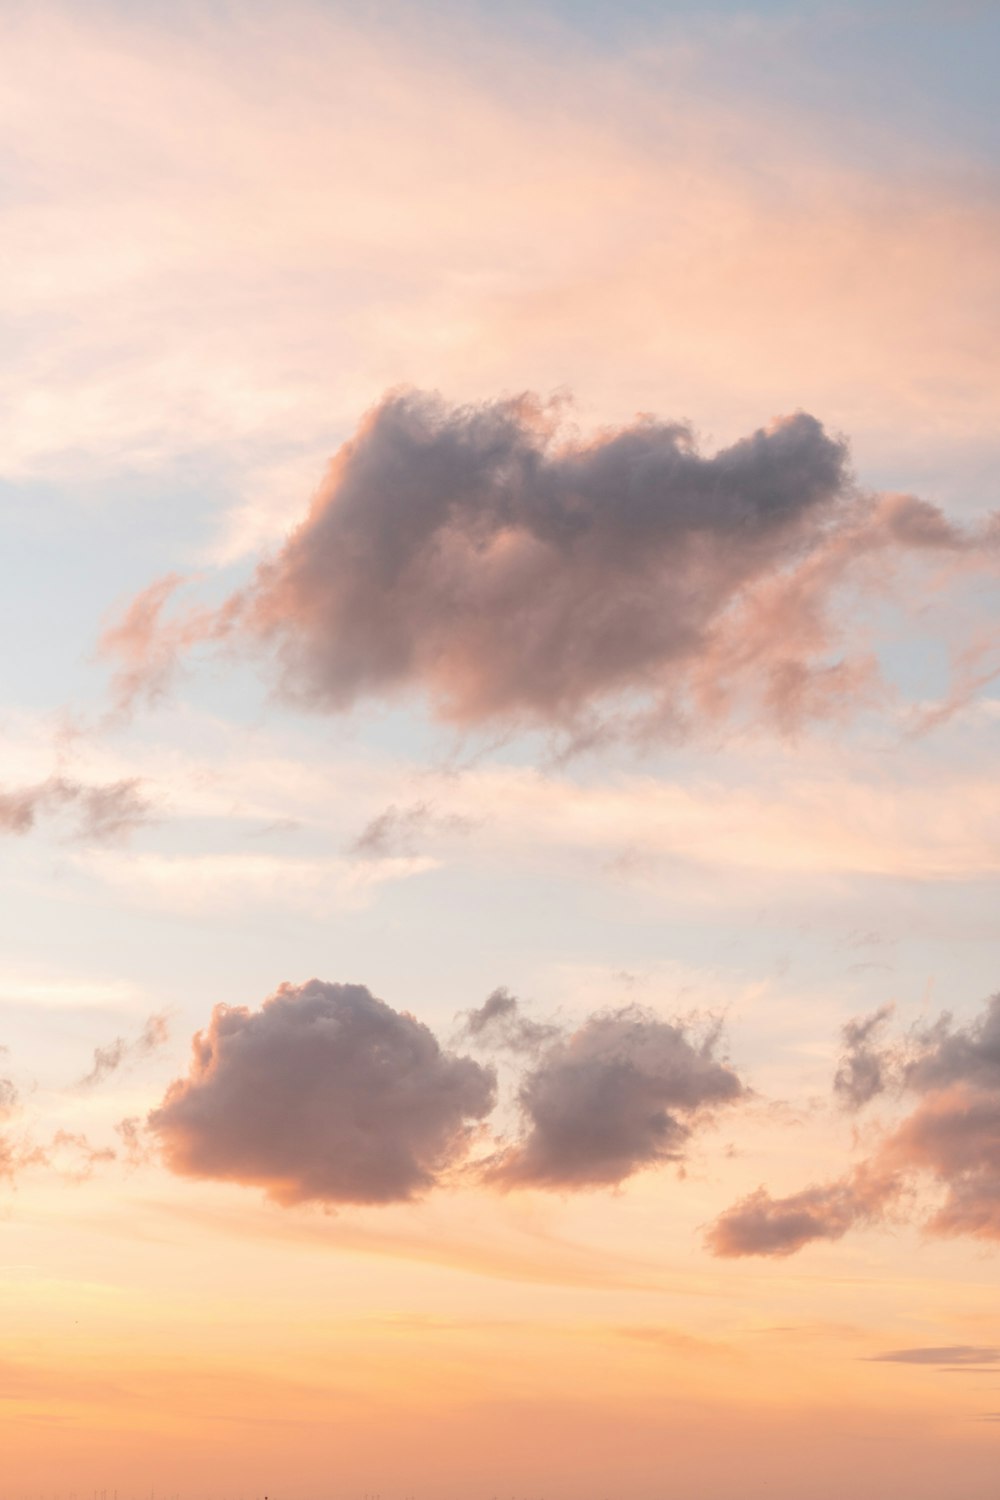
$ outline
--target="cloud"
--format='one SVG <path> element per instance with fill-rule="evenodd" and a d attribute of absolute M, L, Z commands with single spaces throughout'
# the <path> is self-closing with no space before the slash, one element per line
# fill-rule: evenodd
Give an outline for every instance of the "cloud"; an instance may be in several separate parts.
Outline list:
<path fill-rule="evenodd" d="M 1000 1087 L 990 1090 L 956 1082 L 952 1087 L 930 1093 L 886 1142 L 881 1152 L 902 1170 L 924 1174 L 945 1190 L 945 1199 L 926 1225 L 932 1232 L 943 1235 L 967 1235 L 1000 1241 Z"/>
<path fill-rule="evenodd" d="M 560 1036 L 560 1028 L 548 1023 L 536 1022 L 523 1014 L 516 998 L 502 987 L 491 993 L 480 1007 L 465 1012 L 461 1034 L 464 1040 L 495 1050 L 505 1050 L 516 1053 L 533 1052 Z"/>
<path fill-rule="evenodd" d="M 15 1112 L 19 1101 L 18 1091 L 12 1080 L 5 1078 L 0 1078 L 0 1122 L 8 1121 Z"/>
<path fill-rule="evenodd" d="M 116 1152 L 108 1147 L 94 1147 L 84 1134 L 60 1128 L 55 1131 L 43 1146 L 27 1131 L 14 1132 L 0 1128 L 0 1181 L 14 1182 L 25 1169 L 40 1168 L 52 1172 L 69 1181 L 78 1182 L 90 1177 L 97 1166 L 116 1160 Z M 10 1078 L 0 1078 L 0 1127 L 8 1126 L 21 1112 L 22 1102 L 19 1090 Z"/>
<path fill-rule="evenodd" d="M 1000 1349 L 988 1346 L 959 1345 L 955 1346 L 921 1347 L 892 1350 L 869 1357 L 871 1362 L 896 1363 L 949 1368 L 989 1368 L 1000 1362 Z"/>
<path fill-rule="evenodd" d="M 82 840 L 102 843 L 119 841 L 149 820 L 150 804 L 138 791 L 140 783 L 134 779 L 125 779 L 103 786 L 82 787 L 70 798 L 78 805 L 79 817 L 77 836 Z"/>
<path fill-rule="evenodd" d="M 641 1169 L 684 1160 L 694 1130 L 715 1108 L 738 1101 L 747 1092 L 737 1074 L 716 1056 L 719 1034 L 715 1028 L 699 1041 L 691 1037 L 682 1023 L 670 1024 L 635 1006 L 591 1016 L 578 1030 L 550 1045 L 522 1077 L 516 1098 L 525 1131 L 519 1141 L 496 1154 L 485 1168 L 485 1180 L 500 1188 L 528 1186 L 562 1190 L 618 1185 Z"/>
<path fill-rule="evenodd" d="M 148 1162 L 152 1154 L 148 1136 L 143 1120 L 137 1116 L 129 1116 L 115 1123 L 114 1129 L 121 1142 L 121 1148 L 126 1165 L 131 1168 L 136 1168 Z"/>
<path fill-rule="evenodd" d="M 788 1198 L 774 1199 L 762 1188 L 722 1214 L 708 1230 L 707 1242 L 716 1255 L 788 1255 L 813 1240 L 840 1238 L 851 1226 L 878 1221 L 905 1191 L 923 1184 L 944 1195 L 922 1223 L 928 1233 L 945 1236 L 965 1235 L 1000 1242 L 1000 994 L 989 999 L 982 1014 L 965 1026 L 956 1026 L 950 1013 L 943 1014 L 933 1025 L 916 1030 L 897 1053 L 899 1093 L 918 1096 L 908 1114 L 876 1141 L 869 1154 L 849 1175 L 830 1183 L 810 1187 Z M 868 1046 L 881 1012 L 857 1025 L 860 1048 Z M 871 1077 L 861 1069 L 857 1074 L 862 1094 Z M 854 1077 L 848 1064 L 845 1088 Z"/>
<path fill-rule="evenodd" d="M 275 556 L 261 563 L 251 584 L 213 613 L 198 609 L 166 620 L 161 614 L 178 581 L 171 577 L 151 586 L 103 638 L 102 651 L 121 663 L 116 690 L 121 704 L 160 692 L 179 655 L 199 640 L 223 641 L 270 659 L 282 694 L 313 711 L 343 712 L 363 701 L 417 693 L 439 719 L 463 727 L 555 726 L 582 744 L 609 731 L 608 712 L 635 733 L 666 733 L 746 714 L 786 730 L 811 717 L 835 716 L 870 693 L 876 676 L 871 654 L 841 652 L 843 631 L 830 619 L 830 596 L 846 581 L 886 584 L 893 557 L 906 551 L 962 553 L 982 539 L 958 530 L 935 507 L 906 494 L 865 500 L 851 487 L 845 444 L 804 411 L 778 420 L 710 456 L 702 456 L 687 425 L 645 417 L 585 441 L 567 428 L 560 406 L 527 395 L 459 407 L 421 391 L 385 395 L 335 457 L 306 517 Z"/>
<path fill-rule="evenodd" d="M 0 1128 L 0 1181 L 13 1182 L 25 1168 L 49 1164 L 48 1152 L 36 1145 L 27 1133 Z M 11 1079 L 3 1077 L 0 1081 L 0 1127 L 8 1127 L 21 1112 L 22 1100 L 20 1092 Z"/>
<path fill-rule="evenodd" d="M 413 1199 L 432 1188 L 463 1159 L 496 1098 L 494 1073 L 470 1058 L 443 1052 L 430 1030 L 408 1014 L 395 1011 L 360 985 L 311 981 L 301 986 L 284 985 L 257 1010 L 219 1005 L 207 1030 L 195 1035 L 189 1076 L 174 1082 L 148 1121 L 169 1168 L 179 1174 L 259 1185 L 278 1202 L 383 1203 Z"/>
<path fill-rule="evenodd" d="M 43 1165 L 67 1180 L 73 1182 L 81 1182 L 89 1179 L 97 1167 L 111 1163 L 117 1159 L 117 1152 L 112 1147 L 95 1147 L 84 1133 L 61 1129 L 56 1131 L 48 1145 L 35 1153 L 34 1163 Z"/>
<path fill-rule="evenodd" d="M 925 1028 L 919 1035 L 918 1052 L 907 1068 L 907 1083 L 909 1087 L 924 1091 L 960 1083 L 1000 1092 L 1000 993 L 988 1000 L 983 1014 L 966 1027 L 956 1029 L 951 1014 L 946 1012 L 933 1027 Z"/>
<path fill-rule="evenodd" d="M 150 806 L 139 790 L 141 784 L 138 779 L 130 778 L 99 785 L 90 785 L 62 776 L 52 776 L 42 782 L 26 787 L 0 792 L 0 832 L 22 836 L 34 828 L 39 817 L 56 814 L 67 808 L 76 816 L 74 837 L 82 841 L 104 843 L 118 841 L 148 821 Z"/>
<path fill-rule="evenodd" d="M 131 1041 L 120 1036 L 107 1046 L 95 1048 L 93 1064 L 90 1070 L 80 1081 L 80 1086 L 87 1087 L 99 1084 L 123 1066 L 145 1058 L 165 1044 L 169 1036 L 169 1025 L 166 1013 L 155 1013 L 148 1018 L 138 1036 Z"/>
<path fill-rule="evenodd" d="M 423 801 L 400 807 L 393 803 L 369 821 L 350 845 L 350 853 L 366 859 L 411 858 L 418 856 L 423 839 L 437 830 L 457 832 L 467 832 L 472 820 L 452 814 L 444 815 L 436 814 L 431 806 Z"/>
<path fill-rule="evenodd" d="M 705 1242 L 715 1256 L 729 1258 L 754 1256 L 787 1257 L 811 1242 L 840 1240 L 855 1225 L 881 1218 L 889 1198 L 895 1194 L 896 1185 L 881 1180 L 868 1182 L 863 1173 L 834 1182 L 813 1186 L 784 1198 L 774 1198 L 762 1186 L 724 1213 L 709 1227 Z"/>
<path fill-rule="evenodd" d="M 889 1003 L 868 1016 L 850 1020 L 841 1029 L 844 1051 L 839 1061 L 833 1086 L 839 1100 L 846 1108 L 859 1109 L 885 1090 L 888 1085 L 893 1056 L 881 1039 L 895 1008 Z"/>
<path fill-rule="evenodd" d="M 98 645 L 98 654 L 118 661 L 112 692 L 115 714 L 125 717 L 137 703 L 154 704 L 166 695 L 178 671 L 183 653 L 203 638 L 214 634 L 215 627 L 208 611 L 189 611 L 182 620 L 165 620 L 164 611 L 183 581 L 179 575 L 171 574 L 155 581 L 133 599 L 123 614 L 102 633 Z"/>

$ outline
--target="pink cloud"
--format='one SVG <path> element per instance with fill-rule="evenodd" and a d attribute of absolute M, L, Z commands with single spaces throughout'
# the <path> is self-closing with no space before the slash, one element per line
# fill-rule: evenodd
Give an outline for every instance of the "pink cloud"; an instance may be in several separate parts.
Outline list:
<path fill-rule="evenodd" d="M 812 1241 L 838 1239 L 858 1224 L 876 1222 L 920 1185 L 943 1191 L 945 1197 L 923 1222 L 928 1233 L 945 1236 L 966 1235 L 1000 1242 L 1000 995 L 992 997 L 979 1017 L 967 1026 L 957 1028 L 948 1014 L 892 1049 L 891 1062 L 898 1091 L 919 1096 L 914 1107 L 895 1128 L 882 1134 L 866 1159 L 847 1176 L 777 1199 L 761 1188 L 723 1213 L 709 1229 L 706 1242 L 715 1255 L 788 1256 Z M 875 1028 L 870 1023 L 846 1038 L 869 1053 Z M 859 1075 L 867 1094 L 868 1072 Z M 868 1023 L 884 1020 L 878 1012 Z M 880 1068 L 885 1057 L 875 1055 Z"/>
<path fill-rule="evenodd" d="M 147 1121 L 170 1169 L 178 1173 L 258 1185 L 279 1202 L 380 1203 L 409 1200 L 428 1191 L 468 1153 L 477 1125 L 493 1108 L 496 1084 L 492 1072 L 471 1059 L 443 1052 L 431 1031 L 410 1015 L 396 1011 L 359 985 L 328 984 L 315 979 L 302 986 L 283 985 L 258 1011 L 217 1005 L 208 1029 L 195 1035 L 189 1076 L 174 1082 Z"/>
<path fill-rule="evenodd" d="M 336 455 L 306 517 L 275 556 L 261 563 L 251 584 L 214 612 L 196 609 L 169 619 L 162 614 L 177 579 L 152 585 L 103 638 L 102 649 L 122 664 L 116 686 L 122 702 L 160 693 L 180 654 L 200 640 L 221 641 L 270 661 L 280 692 L 313 711 L 342 712 L 365 700 L 417 694 L 438 718 L 460 726 L 545 726 L 582 741 L 608 733 L 676 734 L 684 728 L 749 716 L 788 731 L 809 718 L 838 717 L 879 690 L 873 656 L 854 646 L 837 590 L 862 587 L 886 593 L 897 558 L 911 552 L 962 555 L 993 549 L 997 529 L 964 533 L 934 507 L 907 495 L 866 499 L 851 486 L 845 445 L 804 412 L 777 421 L 711 456 L 702 456 L 685 425 L 646 418 L 583 442 L 565 427 L 559 409 L 526 397 L 458 407 L 417 391 L 385 396 Z"/>

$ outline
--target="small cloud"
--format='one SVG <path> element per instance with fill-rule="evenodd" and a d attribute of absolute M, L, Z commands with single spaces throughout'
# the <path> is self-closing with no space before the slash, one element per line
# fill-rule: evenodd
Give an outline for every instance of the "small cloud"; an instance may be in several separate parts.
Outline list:
<path fill-rule="evenodd" d="M 102 843 L 118 841 L 150 821 L 150 802 L 139 792 L 140 782 L 135 778 L 121 780 L 107 785 L 82 788 L 78 796 L 79 818 L 77 837 L 83 840 Z"/>
<path fill-rule="evenodd" d="M 427 838 L 437 833 L 466 833 L 471 826 L 471 820 L 456 814 L 438 815 L 427 802 L 419 802 L 398 808 L 394 803 L 367 823 L 349 847 L 349 853 L 362 859 L 413 858 L 420 854 L 422 845 Z"/>
<path fill-rule="evenodd" d="M 80 1080 L 79 1087 L 93 1087 L 126 1065 L 130 1065 L 148 1056 L 165 1044 L 169 1037 L 169 1025 L 167 1015 L 163 1012 L 150 1015 L 138 1036 L 130 1040 L 120 1037 L 103 1047 L 95 1048 L 93 1064 L 90 1071 Z"/>
<path fill-rule="evenodd" d="M 682 1022 L 669 1023 L 636 1006 L 593 1015 L 574 1032 L 551 1043 L 523 1076 L 516 1095 L 525 1133 L 519 1141 L 498 1153 L 484 1167 L 484 1179 L 499 1188 L 536 1187 L 558 1190 L 616 1186 L 643 1168 L 684 1161 L 694 1130 L 720 1108 L 743 1098 L 747 1092 L 736 1072 L 716 1055 L 720 1036 L 717 1026 L 697 1040 Z"/>
<path fill-rule="evenodd" d="M 466 1041 L 491 1050 L 505 1050 L 516 1053 L 535 1052 L 552 1042 L 561 1035 L 560 1028 L 552 1024 L 534 1021 L 522 1013 L 518 1000 L 503 987 L 492 992 L 480 1007 L 465 1012 L 460 1035 Z"/>
<path fill-rule="evenodd" d="M 848 1021 L 841 1031 L 844 1049 L 835 1074 L 833 1089 L 839 1101 L 845 1108 L 858 1110 L 885 1090 L 889 1083 L 898 1053 L 884 1042 L 884 1033 L 895 1008 L 889 1003 L 868 1016 Z"/>
<path fill-rule="evenodd" d="M 478 1127 L 495 1103 L 495 1076 L 472 1059 L 442 1051 L 431 1030 L 406 1013 L 396 1011 L 360 985 L 312 981 L 300 986 L 284 985 L 257 1010 L 217 1005 L 208 1030 L 195 1035 L 189 1074 L 173 1083 L 147 1121 L 170 1169 L 180 1174 L 259 1185 L 277 1202 L 382 1203 L 413 1200 L 431 1189 L 466 1156 Z"/>
<path fill-rule="evenodd" d="M 180 619 L 166 620 L 165 610 L 184 582 L 175 573 L 156 580 L 132 600 L 122 615 L 103 632 L 98 644 L 98 656 L 118 662 L 113 683 L 113 718 L 127 718 L 139 704 L 154 705 L 166 695 L 179 671 L 184 652 L 200 640 L 218 633 L 213 617 L 205 610 L 190 610 Z"/>
<path fill-rule="evenodd" d="M 706 1235 L 706 1243 L 713 1255 L 725 1258 L 752 1256 L 785 1257 L 794 1254 L 806 1244 L 821 1240 L 839 1240 L 858 1220 L 864 1212 L 848 1180 L 810 1187 L 784 1198 L 773 1198 L 762 1186 L 727 1210 L 711 1225 Z"/>

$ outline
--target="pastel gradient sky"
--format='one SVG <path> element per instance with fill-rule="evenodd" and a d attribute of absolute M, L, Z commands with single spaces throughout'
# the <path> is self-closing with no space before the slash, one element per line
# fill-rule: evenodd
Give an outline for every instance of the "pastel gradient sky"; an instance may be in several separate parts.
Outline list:
<path fill-rule="evenodd" d="M 838 3 L 551 0 L 535 5 L 148 0 L 7 0 L 0 65 L 0 508 L 6 578 L 0 596 L 0 1496 L 432 1500 L 747 1500 L 994 1499 L 1000 1451 L 1000 783 L 1000 518 L 1000 186 L 997 175 L 1000 7 L 989 0 Z"/>

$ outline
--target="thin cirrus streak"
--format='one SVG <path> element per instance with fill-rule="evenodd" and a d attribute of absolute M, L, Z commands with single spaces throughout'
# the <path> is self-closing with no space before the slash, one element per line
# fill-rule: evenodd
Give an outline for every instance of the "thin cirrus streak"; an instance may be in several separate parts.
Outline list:
<path fill-rule="evenodd" d="M 165 1013 L 154 1013 L 148 1017 L 137 1036 L 131 1039 L 119 1035 L 110 1043 L 94 1048 L 92 1068 L 80 1079 L 80 1087 L 92 1087 L 102 1083 L 109 1077 L 123 1068 L 152 1054 L 165 1044 L 169 1037 L 169 1022 Z"/>
<path fill-rule="evenodd" d="M 912 1217 L 913 1190 L 924 1183 L 940 1194 L 936 1207 L 922 1221 L 929 1234 L 1000 1241 L 1000 995 L 994 995 L 976 1021 L 958 1028 L 947 1013 L 911 1037 L 893 1056 L 900 1092 L 918 1096 L 914 1109 L 880 1139 L 866 1159 L 844 1176 L 778 1199 L 761 1187 L 724 1212 L 707 1231 L 707 1244 L 714 1254 L 730 1257 L 750 1255 L 786 1256 L 815 1241 L 839 1239 L 855 1226 L 879 1221 L 891 1212 Z"/>
<path fill-rule="evenodd" d="M 894 570 L 905 557 L 992 560 L 1000 532 L 994 519 L 975 531 L 955 527 L 938 508 L 909 495 L 860 496 L 849 479 L 846 447 L 805 412 L 779 420 L 708 458 L 700 454 L 687 427 L 646 418 L 585 442 L 563 430 L 558 409 L 527 396 L 471 406 L 450 406 L 437 397 L 411 392 L 387 395 L 337 454 L 306 518 L 276 555 L 260 564 L 252 582 L 217 609 L 166 615 L 176 577 L 153 583 L 102 638 L 102 653 L 119 663 L 115 689 L 120 708 L 160 694 L 181 658 L 200 642 L 224 643 L 271 659 L 282 693 L 314 711 L 344 712 L 363 700 L 418 694 L 438 718 L 461 727 L 539 726 L 559 729 L 582 743 L 612 732 L 662 736 L 747 715 L 786 731 L 812 718 L 836 718 L 881 692 L 872 651 L 858 647 L 834 608 L 837 591 L 850 587 L 886 594 Z"/>

